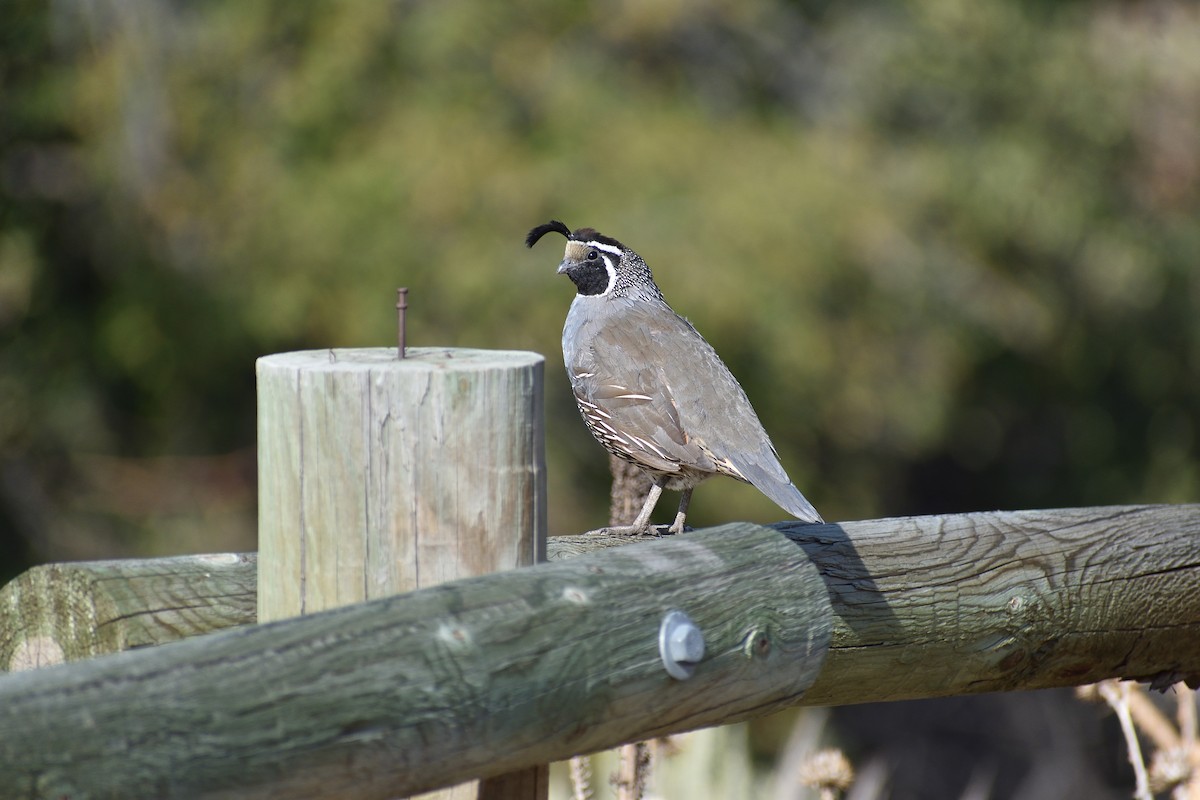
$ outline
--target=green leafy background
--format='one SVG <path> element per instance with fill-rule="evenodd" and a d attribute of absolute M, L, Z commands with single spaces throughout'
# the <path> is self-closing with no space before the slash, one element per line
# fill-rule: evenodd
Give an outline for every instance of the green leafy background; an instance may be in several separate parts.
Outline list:
<path fill-rule="evenodd" d="M 558 244 L 523 249 L 525 230 L 554 216 L 616 236 L 645 256 L 669 300 L 709 338 L 746 387 L 793 478 L 829 520 L 994 508 L 1195 501 L 1200 495 L 1197 443 L 1200 391 L 1200 14 L 1191 3 L 1055 3 L 948 0 L 853 4 L 756 0 L 463 3 L 45 3 L 7 0 L 0 43 L 0 569 L 10 576 L 34 560 L 250 548 L 254 547 L 254 358 L 289 349 L 388 345 L 394 338 L 394 287 L 411 287 L 410 339 L 414 344 L 529 349 L 546 354 L 551 532 L 577 532 L 606 520 L 607 459 L 579 422 L 562 373 L 558 337 L 573 287 L 555 274 Z M 748 486 L 714 480 L 697 491 L 692 521 L 777 520 L 782 513 Z"/>

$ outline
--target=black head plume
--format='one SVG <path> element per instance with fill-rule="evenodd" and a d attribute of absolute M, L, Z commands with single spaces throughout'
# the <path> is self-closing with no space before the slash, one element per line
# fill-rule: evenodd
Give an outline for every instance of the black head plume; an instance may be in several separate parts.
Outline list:
<path fill-rule="evenodd" d="M 552 220 L 549 222 L 538 226 L 529 231 L 525 241 L 527 247 L 532 248 L 543 235 L 552 232 L 557 232 L 569 238 L 572 235 L 570 229 L 562 222 L 558 220 Z"/>

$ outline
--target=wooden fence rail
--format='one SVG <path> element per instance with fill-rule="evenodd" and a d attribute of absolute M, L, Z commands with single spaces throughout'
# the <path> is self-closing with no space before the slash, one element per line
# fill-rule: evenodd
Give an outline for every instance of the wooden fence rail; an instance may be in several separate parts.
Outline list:
<path fill-rule="evenodd" d="M 351 789 L 356 797 L 386 797 L 499 773 L 641 738 L 755 716 L 790 703 L 834 704 L 1069 685 L 1117 676 L 1166 683 L 1200 678 L 1200 505 L 963 514 L 769 529 L 737 524 L 451 584 L 302 618 L 230 631 L 69 665 L 0 677 L 0 797 L 317 797 Z M 664 673 L 656 650 L 657 622 L 669 607 L 686 610 L 704 631 L 708 649 L 692 680 L 676 681 Z M 624 541 L 589 536 L 552 538 L 551 559 Z"/>
<path fill-rule="evenodd" d="M 823 582 L 801 549 L 774 530 L 742 524 L 502 573 L 452 582 L 413 593 L 72 664 L 11 674 L 0 680 L 0 797 L 392 797 L 602 749 L 624 741 L 742 719 L 796 702 L 815 677 L 827 644 L 831 612 Z M 658 621 L 674 608 L 684 609 L 701 627 L 707 644 L 704 661 L 690 680 L 668 678 L 659 658 Z"/>
<path fill-rule="evenodd" d="M 31 568 L 0 589 L 0 670 L 14 671 L 79 660 L 139 647 L 162 644 L 227 628 L 256 622 L 257 553 L 219 554 L 44 564 Z"/>
<path fill-rule="evenodd" d="M 830 650 L 820 676 L 804 697 L 802 705 L 838 705 L 1080 685 L 1107 678 L 1139 679 L 1162 687 L 1181 680 L 1200 684 L 1200 504 L 967 513 L 851 522 L 820 526 L 785 523 L 773 525 L 803 548 L 824 578 L 834 613 Z M 593 536 L 552 538 L 551 559 L 604 545 Z"/>

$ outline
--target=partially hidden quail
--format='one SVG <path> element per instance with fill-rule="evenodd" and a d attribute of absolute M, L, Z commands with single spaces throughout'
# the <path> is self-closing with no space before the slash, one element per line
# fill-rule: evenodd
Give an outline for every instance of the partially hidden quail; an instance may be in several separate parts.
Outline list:
<path fill-rule="evenodd" d="M 578 290 L 565 321 L 562 343 L 564 359 L 577 405 L 590 432 L 611 453 L 645 470 L 654 479 L 652 488 L 633 525 L 617 529 L 628 534 L 649 531 L 651 515 L 664 488 L 683 493 L 671 532 L 682 533 L 693 488 L 702 481 L 718 473 L 748 482 L 797 519 L 810 523 L 822 523 L 822 518 L 791 481 L 743 389 L 708 342 L 667 304 L 644 259 L 621 243 L 588 227 L 571 231 L 563 222 L 557 220 L 532 228 L 525 241 L 529 248 L 550 231 L 567 237 L 565 255 L 557 270 L 573 282 Z"/>

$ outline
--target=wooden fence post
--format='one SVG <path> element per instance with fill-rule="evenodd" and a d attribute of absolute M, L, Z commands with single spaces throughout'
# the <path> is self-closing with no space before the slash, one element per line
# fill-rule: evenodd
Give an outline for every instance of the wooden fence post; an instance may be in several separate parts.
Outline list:
<path fill-rule="evenodd" d="M 414 590 L 450 580 L 528 565 L 545 559 L 546 515 L 543 410 L 543 356 L 528 352 L 409 347 L 403 360 L 390 348 L 292 352 L 258 359 L 259 547 L 258 619 L 263 622 Z M 480 783 L 469 783 L 434 794 L 442 800 L 476 798 L 540 800 L 547 794 L 547 764 Z"/>

